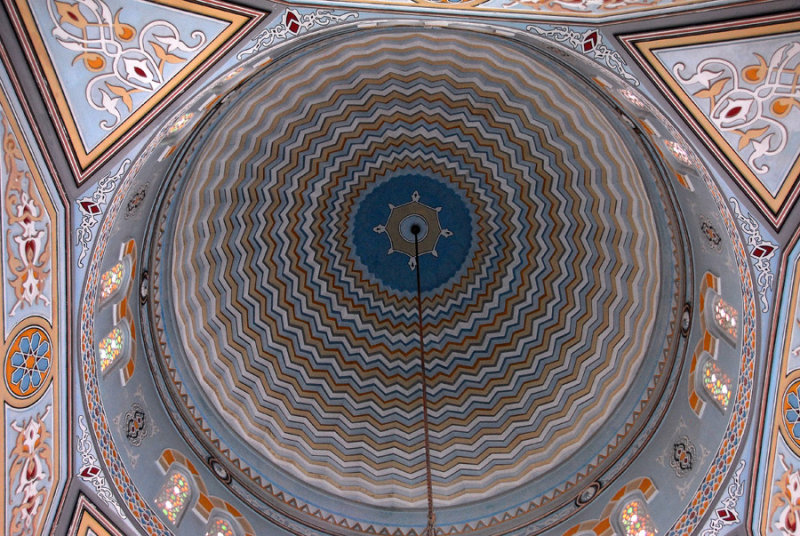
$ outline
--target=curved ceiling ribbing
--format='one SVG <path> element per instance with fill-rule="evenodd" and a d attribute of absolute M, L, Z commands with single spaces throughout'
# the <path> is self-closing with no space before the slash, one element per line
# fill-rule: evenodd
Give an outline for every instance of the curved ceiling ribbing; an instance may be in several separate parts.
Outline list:
<path fill-rule="evenodd" d="M 458 32 L 439 31 L 435 34 L 365 32 L 312 55 L 296 55 L 253 81 L 232 98 L 189 153 L 185 176 L 175 179 L 163 227 L 163 261 L 153 269 L 162 280 L 160 297 L 169 339 L 162 351 L 185 376 L 191 397 L 181 404 L 199 404 L 215 439 L 222 439 L 226 456 L 266 476 L 287 474 L 324 495 L 371 507 L 417 511 L 426 499 L 415 302 L 403 281 L 410 269 L 402 254 L 387 254 L 388 238 L 372 229 L 387 220 L 390 203 L 401 206 L 417 191 L 421 202 L 440 208 L 440 221 L 454 233 L 439 246 L 452 254 L 424 258 L 423 273 L 429 278 L 423 301 L 431 418 L 433 491 L 437 507 L 452 507 L 490 498 L 540 479 L 567 479 L 583 467 L 563 463 L 572 457 L 584 465 L 615 438 L 618 429 L 603 426 L 612 416 L 655 404 L 644 391 L 667 342 L 652 337 L 667 333 L 664 288 L 672 281 L 672 246 L 658 241 L 669 234 L 636 163 L 637 157 L 601 104 L 592 102 L 575 79 L 501 41 Z"/>

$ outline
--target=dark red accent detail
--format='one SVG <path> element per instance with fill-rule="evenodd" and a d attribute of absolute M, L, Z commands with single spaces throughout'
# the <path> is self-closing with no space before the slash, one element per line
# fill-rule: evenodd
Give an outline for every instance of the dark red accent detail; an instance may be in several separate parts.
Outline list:
<path fill-rule="evenodd" d="M 83 200 L 79 202 L 81 210 L 89 214 L 95 215 L 100 213 L 100 208 L 95 202 L 88 200 Z"/>
<path fill-rule="evenodd" d="M 770 254 L 774 251 L 774 247 L 770 245 L 758 245 L 752 252 L 752 256 L 758 258 L 762 258 Z"/>
<path fill-rule="evenodd" d="M 583 42 L 583 51 L 588 52 L 595 48 L 597 44 L 598 40 L 598 35 L 596 31 L 592 31 L 591 33 L 586 36 Z"/>
<path fill-rule="evenodd" d="M 727 523 L 732 523 L 738 521 L 738 516 L 736 512 L 732 510 L 726 508 L 722 508 L 715 511 L 721 520 Z"/>
<path fill-rule="evenodd" d="M 740 106 L 736 106 L 732 108 L 725 114 L 725 118 L 730 118 L 740 113 L 742 109 L 742 107 Z"/>
<path fill-rule="evenodd" d="M 285 18 L 285 23 L 288 30 L 294 34 L 298 33 L 301 27 L 298 15 L 293 11 L 287 11 Z"/>
<path fill-rule="evenodd" d="M 80 472 L 80 476 L 87 478 L 93 478 L 97 476 L 100 472 L 99 467 L 95 466 L 90 466 L 85 468 Z"/>
<path fill-rule="evenodd" d="M 143 78 L 147 78 L 147 74 L 144 70 L 137 66 L 138 67 L 134 67 L 134 72 L 139 76 Z"/>
<path fill-rule="evenodd" d="M 71 12 L 67 12 L 68 15 L 72 20 L 77 21 L 79 20 L 77 16 L 73 13 Z"/>

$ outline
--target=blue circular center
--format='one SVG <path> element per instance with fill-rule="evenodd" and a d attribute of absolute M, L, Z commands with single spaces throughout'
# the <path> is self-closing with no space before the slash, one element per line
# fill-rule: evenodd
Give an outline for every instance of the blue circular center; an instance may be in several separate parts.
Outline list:
<path fill-rule="evenodd" d="M 467 199 L 455 188 L 434 178 L 417 174 L 397 175 L 369 190 L 359 198 L 352 231 L 352 236 L 355 253 L 370 275 L 385 285 L 397 291 L 416 292 L 416 274 L 409 266 L 409 256 L 399 252 L 388 253 L 391 247 L 389 236 L 385 233 L 374 232 L 374 227 L 386 224 L 390 213 L 390 204 L 396 207 L 411 202 L 413 193 L 419 192 L 419 202 L 433 208 L 442 207 L 438 214 L 440 227 L 453 232 L 452 236 L 440 236 L 436 245 L 437 257 L 430 253 L 419 256 L 422 291 L 433 290 L 448 282 L 464 266 L 471 247 L 473 234 L 472 221 Z M 400 235 L 410 242 L 414 241 L 413 226 L 418 226 L 419 240 L 423 240 L 430 230 L 430 224 L 415 213 L 403 218 L 400 224 Z"/>
<path fill-rule="evenodd" d="M 412 243 L 416 240 L 423 241 L 427 235 L 428 231 L 428 223 L 423 217 L 417 214 L 412 214 L 405 217 L 400 223 L 399 230 L 402 237 L 407 241 Z"/>

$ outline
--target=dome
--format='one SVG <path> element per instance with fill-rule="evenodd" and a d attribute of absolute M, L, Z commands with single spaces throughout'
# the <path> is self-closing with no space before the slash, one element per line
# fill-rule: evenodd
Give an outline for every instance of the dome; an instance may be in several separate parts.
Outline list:
<path fill-rule="evenodd" d="M 3 534 L 91 536 L 691 536 L 795 534 L 800 514 L 800 210 L 800 11 L 792 0 L 9 0 L 0 11 L 0 190 L 3 194 L 0 346 L 6 371 L 0 395 L 5 434 Z"/>
<path fill-rule="evenodd" d="M 183 442 L 215 481 L 271 525 L 294 534 L 564 534 L 566 520 L 597 515 L 610 498 L 602 493 L 614 483 L 627 482 L 663 448 L 652 440 L 660 428 L 676 427 L 691 402 L 677 386 L 699 365 L 688 335 L 707 328 L 691 297 L 709 286 L 704 255 L 687 236 L 686 220 L 698 220 L 697 206 L 717 207 L 698 162 L 688 157 L 681 138 L 644 97 L 594 63 L 526 34 L 501 35 L 464 24 L 432 29 L 408 22 L 318 33 L 248 61 L 193 98 L 183 113 L 159 132 L 137 162 L 115 203 L 129 203 L 140 184 L 152 184 L 138 253 L 124 262 L 143 273 L 130 324 L 138 323 L 152 389 L 169 414 L 177 441 Z M 715 271 L 715 288 L 734 309 L 743 306 L 738 273 L 732 261 Z M 108 243 L 129 244 L 126 218 L 111 216 Z M 686 504 L 671 499 L 652 516 L 676 519 Z M 98 397 L 114 405 L 111 385 L 101 382 Z M 726 423 L 715 420 L 707 433 L 721 439 Z M 105 249 L 104 268 L 120 258 L 114 248 Z M 112 325 L 98 316 L 97 341 Z"/>
<path fill-rule="evenodd" d="M 673 369 L 679 335 L 674 317 L 683 302 L 685 276 L 672 208 L 659 171 L 636 133 L 601 92 L 558 61 L 528 46 L 473 32 L 441 29 L 434 34 L 412 28 L 368 31 L 326 40 L 324 61 L 299 49 L 257 70 L 197 127 L 168 180 L 153 230 L 151 315 L 160 337 L 154 341 L 170 397 L 183 418 L 180 427 L 230 466 L 243 491 L 281 511 L 291 499 L 309 502 L 333 515 L 343 511 L 380 529 L 401 524 L 412 528 L 426 525 L 427 463 L 438 525 L 447 532 L 472 517 L 476 502 L 492 516 L 518 508 L 521 496 L 535 505 L 509 523 L 510 530 L 571 503 L 586 486 L 619 470 L 614 463 L 664 410 L 657 404 Z M 391 238 L 388 221 L 403 208 L 427 226 L 446 230 L 433 249 L 419 257 L 422 322 L 418 315 L 413 257 L 399 250 L 410 236 Z M 423 395 L 429 410 L 429 457 L 426 461 Z M 307 517 L 332 535 L 338 529 Z M 420 336 L 425 358 L 425 379 L 420 366 Z"/>

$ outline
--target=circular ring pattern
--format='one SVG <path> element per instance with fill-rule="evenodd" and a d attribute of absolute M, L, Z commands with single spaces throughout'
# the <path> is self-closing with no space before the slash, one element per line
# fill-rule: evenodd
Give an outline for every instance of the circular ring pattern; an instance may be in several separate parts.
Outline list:
<path fill-rule="evenodd" d="M 15 338 L 9 347 L 6 357 L 5 374 L 6 385 L 10 393 L 18 398 L 22 399 L 31 397 L 45 385 L 51 369 L 51 345 L 48 333 L 38 326 L 31 326 L 22 330 Z"/>
<path fill-rule="evenodd" d="M 226 449 L 214 453 L 288 495 L 313 495 L 316 505 L 341 514 L 342 507 L 373 523 L 415 524 L 426 498 L 416 301 L 409 288 L 397 283 L 409 267 L 386 253 L 387 241 L 373 230 L 388 220 L 363 209 L 372 194 L 404 177 L 421 177 L 447 191 L 458 201 L 442 202 L 442 223 L 455 206 L 467 214 L 448 241 L 463 245 L 463 258 L 448 266 L 449 255 L 427 255 L 421 272 L 438 276 L 423 294 L 423 325 L 428 366 L 434 501 L 453 518 L 466 515 L 477 498 L 490 508 L 506 508 L 510 492 L 523 487 L 531 502 L 553 491 L 547 481 L 567 481 L 583 470 L 594 479 L 606 466 L 595 457 L 634 440 L 620 431 L 640 428 L 658 406 L 646 389 L 670 340 L 664 290 L 674 278 L 671 247 L 660 243 L 671 234 L 648 179 L 642 176 L 624 129 L 602 105 L 587 99 L 579 82 L 504 42 L 444 30 L 436 35 L 368 32 L 330 45 L 321 56 L 295 55 L 247 83 L 194 142 L 163 208 L 152 275 L 161 281 L 153 309 L 165 329 L 160 352 L 183 379 L 173 400 L 203 422 L 192 431 L 208 445 L 221 441 Z M 397 185 L 387 190 L 396 207 L 409 201 L 409 192 Z M 393 263 L 385 275 L 370 266 Z M 243 470 L 232 478 L 248 481 Z"/>
<path fill-rule="evenodd" d="M 399 226 L 400 233 L 403 239 L 412 244 L 417 239 L 421 241 L 428 235 L 428 224 L 424 217 L 418 214 L 414 213 L 403 218 Z"/>
<path fill-rule="evenodd" d="M 793 442 L 800 447 L 800 379 L 796 379 L 787 386 L 783 396 L 783 424 Z"/>

